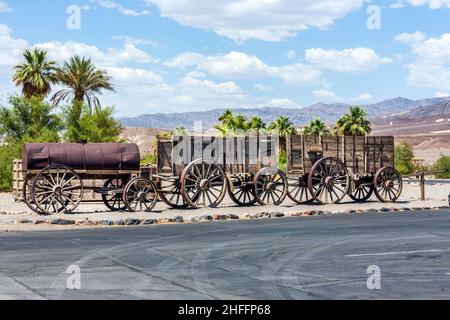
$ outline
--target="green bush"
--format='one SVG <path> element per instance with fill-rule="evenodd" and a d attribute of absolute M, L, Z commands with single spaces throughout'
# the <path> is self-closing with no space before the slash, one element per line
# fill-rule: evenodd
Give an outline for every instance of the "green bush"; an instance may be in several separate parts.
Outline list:
<path fill-rule="evenodd" d="M 12 191 L 12 170 L 13 160 L 20 159 L 22 151 L 23 144 L 19 143 L 16 143 L 6 143 L 0 147 L 0 191 Z"/>
<path fill-rule="evenodd" d="M 414 153 L 412 147 L 408 144 L 404 142 L 399 145 L 395 147 L 395 166 L 398 171 L 402 174 L 405 175 L 413 173 L 415 168 L 412 160 L 414 159 Z"/>
<path fill-rule="evenodd" d="M 442 155 L 435 163 L 433 166 L 433 170 L 437 170 L 439 171 L 443 170 L 447 170 L 447 172 L 437 174 L 434 176 L 438 179 L 450 179 L 450 156 L 444 155 Z"/>
<path fill-rule="evenodd" d="M 150 165 L 156 165 L 157 161 L 157 157 L 156 155 L 151 153 L 147 153 L 141 161 L 141 165 L 145 166 Z"/>

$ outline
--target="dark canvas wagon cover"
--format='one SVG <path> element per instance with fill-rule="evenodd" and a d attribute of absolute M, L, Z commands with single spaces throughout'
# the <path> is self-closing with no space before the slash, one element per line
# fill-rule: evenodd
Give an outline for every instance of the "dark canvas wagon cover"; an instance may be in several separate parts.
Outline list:
<path fill-rule="evenodd" d="M 138 146 L 134 144 L 106 143 L 83 144 L 73 143 L 33 143 L 31 144 L 25 144 L 22 155 L 23 167 L 24 171 L 41 170 L 50 165 L 65 165 L 75 170 L 84 171 L 92 171 L 97 170 L 100 175 L 102 170 L 115 171 L 139 171 L 140 167 L 140 154 Z"/>

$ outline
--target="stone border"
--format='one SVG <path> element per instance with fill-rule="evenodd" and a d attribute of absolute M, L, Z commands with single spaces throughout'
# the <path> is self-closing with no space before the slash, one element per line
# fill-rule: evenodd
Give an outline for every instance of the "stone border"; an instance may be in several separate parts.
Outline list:
<path fill-rule="evenodd" d="M 265 212 L 250 214 L 236 215 L 232 214 L 224 215 L 219 214 L 213 215 L 205 215 L 196 217 L 184 218 L 180 216 L 172 218 L 146 219 L 136 219 L 132 218 L 115 220 L 88 220 L 77 221 L 68 219 L 54 218 L 42 218 L 34 220 L 30 219 L 23 219 L 4 224 L 4 225 L 19 224 L 41 225 L 43 224 L 65 226 L 101 226 L 105 227 L 112 226 L 125 226 L 177 224 L 205 223 L 215 221 L 245 220 L 266 219 L 289 217 L 300 217 L 323 216 L 351 214 L 374 213 L 400 212 L 429 211 L 439 211 L 450 210 L 450 207 L 442 206 L 438 207 L 411 207 L 391 208 L 385 207 L 378 209 L 358 209 L 342 211 L 291 211 L 271 213 Z"/>

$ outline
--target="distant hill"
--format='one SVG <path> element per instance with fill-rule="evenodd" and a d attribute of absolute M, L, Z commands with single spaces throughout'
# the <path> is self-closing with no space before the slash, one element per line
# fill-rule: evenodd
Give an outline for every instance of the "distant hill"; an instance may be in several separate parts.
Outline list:
<path fill-rule="evenodd" d="M 328 123 L 334 123 L 344 114 L 348 111 L 350 105 L 342 103 L 330 104 L 319 103 L 306 108 L 270 108 L 248 109 L 232 109 L 236 113 L 241 113 L 249 117 L 258 116 L 267 123 L 272 121 L 281 115 L 288 116 L 293 123 L 298 126 L 304 125 L 314 118 L 319 117 Z M 218 123 L 218 118 L 226 109 L 214 109 L 209 111 L 166 114 L 146 114 L 131 118 L 125 118 L 119 119 L 124 126 L 131 127 L 171 129 L 178 127 L 192 128 L 194 121 L 202 121 L 204 127 L 211 127 Z M 436 98 L 420 100 L 411 100 L 399 97 L 394 99 L 387 100 L 377 103 L 363 106 L 366 110 L 371 118 L 385 119 L 386 120 L 394 115 L 399 116 L 403 116 L 408 114 L 408 112 L 414 112 L 418 115 L 425 115 L 430 112 L 438 112 L 443 108 L 448 108 L 449 98 Z"/>

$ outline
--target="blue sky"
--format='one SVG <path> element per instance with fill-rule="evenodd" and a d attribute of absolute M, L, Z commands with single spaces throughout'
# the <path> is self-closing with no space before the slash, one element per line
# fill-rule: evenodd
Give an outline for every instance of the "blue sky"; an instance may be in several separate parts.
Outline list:
<path fill-rule="evenodd" d="M 227 107 L 305 107 L 317 102 L 343 102 L 357 104 L 366 104 L 400 96 L 412 99 L 448 95 L 450 91 L 450 0 L 395 0 L 375 1 L 353 0 L 217 0 L 140 0 L 122 1 L 100 0 L 39 0 L 0 0 L 0 100 L 4 103 L 8 95 L 18 91 L 10 81 L 14 64 L 19 63 L 23 49 L 35 46 L 48 50 L 51 58 L 60 62 L 76 54 L 89 57 L 112 76 L 117 93 L 107 93 L 102 98 L 103 104 L 114 105 L 118 116 L 132 116 L 145 113 L 185 112 Z M 72 23 L 78 21 L 77 9 L 80 13 L 80 26 Z"/>

